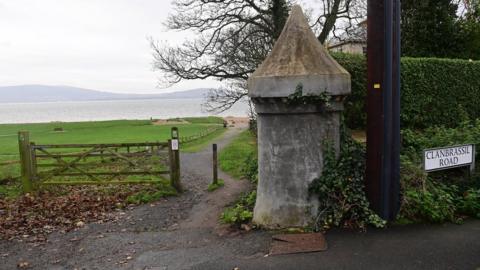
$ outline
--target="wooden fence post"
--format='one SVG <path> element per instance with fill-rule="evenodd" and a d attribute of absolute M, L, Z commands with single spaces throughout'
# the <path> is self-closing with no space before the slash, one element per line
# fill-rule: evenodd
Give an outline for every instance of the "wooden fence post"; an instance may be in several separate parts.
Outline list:
<path fill-rule="evenodd" d="M 218 183 L 218 168 L 217 151 L 217 144 L 213 144 L 212 146 L 213 154 L 213 185 L 217 185 Z"/>
<path fill-rule="evenodd" d="M 35 144 L 36 143 L 32 142 L 30 144 L 30 148 L 31 166 L 32 170 L 31 179 L 30 177 L 33 189 L 36 189 L 36 185 L 39 184 L 37 181 L 38 180 L 37 175 L 38 167 L 36 155 Z"/>
<path fill-rule="evenodd" d="M 179 192 L 182 192 L 182 188 L 180 180 L 180 165 L 179 142 L 179 135 L 178 128 L 174 127 L 172 127 L 171 132 L 171 139 L 169 142 L 170 155 L 171 177 L 171 183 L 174 188 Z"/>
<path fill-rule="evenodd" d="M 29 131 L 19 131 L 18 134 L 19 152 L 20 156 L 21 168 L 21 174 L 23 193 L 33 192 L 33 185 L 32 180 L 33 172 L 32 157 L 29 136 Z"/>

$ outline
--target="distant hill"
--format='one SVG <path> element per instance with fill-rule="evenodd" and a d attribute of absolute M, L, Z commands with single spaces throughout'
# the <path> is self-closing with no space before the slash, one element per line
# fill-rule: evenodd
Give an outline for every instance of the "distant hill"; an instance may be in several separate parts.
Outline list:
<path fill-rule="evenodd" d="M 41 102 L 81 101 L 110 100 L 144 99 L 172 99 L 195 98 L 203 98 L 210 89 L 202 88 L 189 90 L 162 94 L 120 94 L 80 88 L 67 86 L 28 85 L 20 85 L 18 86 L 12 86 L 0 87 L 0 103 L 19 103 L 24 102 L 28 103 Z"/>
<path fill-rule="evenodd" d="M 162 98 L 174 99 L 191 98 L 204 98 L 207 93 L 208 93 L 209 89 L 207 88 L 200 88 L 196 89 L 181 91 L 156 95 Z"/>

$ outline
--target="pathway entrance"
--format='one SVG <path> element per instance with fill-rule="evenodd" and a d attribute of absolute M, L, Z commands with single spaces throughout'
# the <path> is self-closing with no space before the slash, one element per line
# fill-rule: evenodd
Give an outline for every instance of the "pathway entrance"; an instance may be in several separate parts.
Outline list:
<path fill-rule="evenodd" d="M 214 228 L 219 233 L 220 226 L 218 224 L 218 218 L 225 207 L 237 199 L 241 193 L 247 191 L 249 186 L 248 181 L 240 181 L 234 179 L 224 172 L 219 171 L 219 178 L 225 180 L 225 186 L 213 192 L 204 194 L 203 198 L 195 205 L 190 213 L 189 217 L 180 224 L 182 228 Z M 205 189 L 212 180 L 212 150 L 210 145 L 198 153 L 181 153 L 181 168 L 182 174 L 189 175 L 195 179 L 203 179 L 203 181 L 191 181 L 192 186 L 187 188 L 200 191 Z M 248 127 L 243 124 L 238 125 L 229 129 L 223 137 L 216 142 L 219 152 L 234 138 Z"/>
<path fill-rule="evenodd" d="M 100 224 L 88 224 L 79 230 L 66 233 L 55 233 L 50 235 L 47 242 L 40 245 L 33 243 L 0 241 L 0 269 L 18 269 L 17 264 L 22 261 L 28 262 L 31 269 L 103 269 L 180 270 L 184 269 L 223 270 L 238 269 L 242 270 L 261 269 L 291 269 L 295 270 L 312 269 L 477 269 L 480 265 L 480 220 L 472 220 L 463 225 L 417 225 L 379 230 L 371 229 L 366 233 L 352 232 L 341 230 L 329 231 L 326 236 L 330 250 L 320 253 L 300 254 L 280 256 L 265 256 L 269 249 L 272 234 L 262 231 L 246 233 L 218 235 L 223 231 L 217 222 L 219 214 L 225 205 L 235 199 L 237 195 L 248 187 L 247 181 L 237 181 L 220 172 L 220 177 L 225 180 L 225 187 L 211 193 L 206 193 L 206 187 L 211 180 L 211 146 L 198 153 L 182 153 L 182 182 L 188 190 L 181 196 L 165 199 L 155 203 L 133 208 L 119 213 L 116 221 Z M 231 128 L 221 139 L 216 141 L 220 149 L 244 128 Z"/>
<path fill-rule="evenodd" d="M 212 180 L 212 155 L 211 144 L 201 151 L 194 153 L 181 152 L 181 181 L 186 191 L 177 197 L 166 198 L 154 203 L 133 208 L 119 212 L 116 221 L 100 224 L 89 224 L 75 231 L 62 234 L 57 232 L 50 235 L 46 243 L 33 243 L 0 241 L 0 269 L 17 269 L 18 262 L 28 262 L 31 269 L 151 269 L 148 267 L 159 265 L 157 259 L 167 256 L 160 264 L 169 267 L 168 269 L 185 269 L 218 253 L 218 247 L 227 244 L 219 235 L 225 233 L 224 226 L 219 225 L 218 219 L 223 209 L 243 192 L 248 190 L 250 182 L 237 180 L 220 171 L 218 176 L 225 181 L 225 186 L 213 192 L 206 191 L 208 185 Z M 244 124 L 229 128 L 223 136 L 212 143 L 217 143 L 219 151 L 235 137 L 248 127 Z M 197 249 L 199 253 L 182 258 L 186 250 Z M 212 252 L 211 256 L 199 255 Z M 161 251 L 162 255 L 156 254 Z"/>

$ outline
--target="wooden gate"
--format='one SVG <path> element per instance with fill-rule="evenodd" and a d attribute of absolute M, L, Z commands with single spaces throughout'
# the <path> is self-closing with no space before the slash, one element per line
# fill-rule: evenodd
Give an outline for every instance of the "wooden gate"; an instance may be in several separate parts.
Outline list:
<path fill-rule="evenodd" d="M 19 144 L 23 190 L 28 192 L 47 185 L 94 185 L 117 184 L 151 184 L 160 182 L 169 176 L 171 185 L 181 192 L 178 140 L 178 128 L 172 128 L 172 139 L 166 142 L 121 143 L 103 144 L 37 144 L 29 141 L 29 133 L 24 131 L 19 132 Z"/>

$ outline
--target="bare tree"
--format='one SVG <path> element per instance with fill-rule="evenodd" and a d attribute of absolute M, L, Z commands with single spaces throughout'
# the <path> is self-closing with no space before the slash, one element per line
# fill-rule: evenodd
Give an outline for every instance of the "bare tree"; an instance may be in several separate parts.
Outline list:
<path fill-rule="evenodd" d="M 366 19 L 367 11 L 366 0 L 317 0 L 320 2 L 318 6 L 319 8 L 319 14 L 317 14 L 315 23 L 313 27 L 319 32 L 318 39 L 323 45 L 328 38 L 332 37 L 340 40 L 348 38 L 352 35 L 356 35 L 355 31 L 357 31 L 359 22 Z"/>
<path fill-rule="evenodd" d="M 464 9 L 466 13 L 475 13 L 480 5 L 480 1 L 478 0 L 458 0 L 459 7 Z"/>
<path fill-rule="evenodd" d="M 205 108 L 211 111 L 225 111 L 247 94 L 246 87 L 246 82 L 249 76 L 265 58 L 282 30 L 288 14 L 289 6 L 295 1 L 281 0 L 180 0 L 173 2 L 175 13 L 168 17 L 166 25 L 170 30 L 191 31 L 196 37 L 186 41 L 180 46 L 173 47 L 151 40 L 151 45 L 153 49 L 154 68 L 162 73 L 161 85 L 166 87 L 184 80 L 190 80 L 211 78 L 226 82 L 222 88 L 211 90 L 207 98 Z M 335 30 L 335 21 L 351 16 L 353 21 L 356 14 L 350 6 L 362 0 L 322 0 L 326 6 L 320 17 L 314 23 L 323 27 L 318 40 L 328 37 L 330 32 Z"/>
<path fill-rule="evenodd" d="M 186 80 L 213 78 L 221 81 L 228 80 L 228 85 L 221 89 L 215 89 L 209 94 L 207 108 L 212 110 L 223 111 L 229 108 L 246 94 L 245 83 L 249 76 L 262 61 L 273 45 L 275 38 L 279 36 L 289 11 L 284 0 L 269 1 L 265 0 L 180 0 L 173 3 L 175 7 L 175 14 L 171 15 L 166 23 L 168 28 L 174 30 L 186 30 L 191 31 L 196 35 L 195 39 L 189 40 L 177 47 L 164 46 L 151 39 L 151 44 L 154 51 L 154 68 L 163 73 L 162 84 L 166 86 Z"/>

